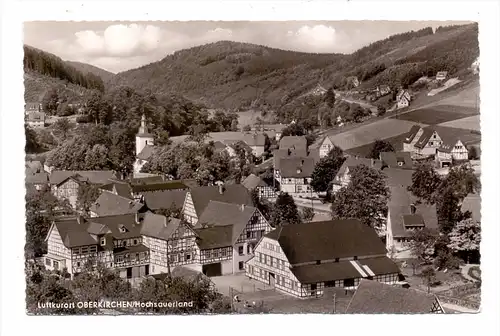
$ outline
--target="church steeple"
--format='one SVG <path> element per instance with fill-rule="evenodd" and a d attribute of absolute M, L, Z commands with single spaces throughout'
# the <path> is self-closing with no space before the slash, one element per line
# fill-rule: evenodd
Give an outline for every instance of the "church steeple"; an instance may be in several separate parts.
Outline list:
<path fill-rule="evenodd" d="M 144 114 L 143 113 L 141 120 L 141 126 L 140 126 L 138 134 L 147 134 L 149 133 L 148 130 L 146 123 L 146 118 Z"/>

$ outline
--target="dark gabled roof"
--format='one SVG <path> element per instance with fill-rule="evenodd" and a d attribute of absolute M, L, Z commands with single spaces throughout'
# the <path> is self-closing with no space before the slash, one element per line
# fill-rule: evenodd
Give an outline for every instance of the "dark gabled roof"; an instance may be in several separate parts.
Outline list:
<path fill-rule="evenodd" d="M 373 159 L 357 157 L 353 156 L 348 156 L 342 165 L 337 173 L 337 176 L 343 176 L 348 168 L 350 172 L 354 168 L 361 165 L 364 165 L 371 168 L 377 169 L 381 169 L 382 165 L 382 161 Z"/>
<path fill-rule="evenodd" d="M 429 205 L 424 202 L 417 205 L 417 198 L 412 195 L 407 189 L 406 187 L 396 186 L 391 186 L 390 188 L 391 196 L 388 204 L 389 214 L 391 222 L 392 232 L 393 237 L 409 237 L 412 231 L 406 230 L 405 224 L 421 223 L 423 222 L 425 227 L 434 230 L 438 230 L 437 219 L 436 205 Z M 415 216 L 411 214 L 411 207 L 412 203 L 416 208 Z"/>
<path fill-rule="evenodd" d="M 226 226 L 216 226 L 208 228 L 202 228 L 194 230 L 198 237 L 197 244 L 201 250 L 210 249 L 216 248 L 229 247 L 233 245 L 233 227 L 230 225 Z"/>
<path fill-rule="evenodd" d="M 104 185 L 99 188 L 100 189 L 115 193 L 120 196 L 123 197 L 127 198 L 132 199 L 132 197 L 130 187 L 127 182 L 116 182 L 114 181 L 112 182 Z"/>
<path fill-rule="evenodd" d="M 180 219 L 173 218 L 155 214 L 149 212 L 145 214 L 142 224 L 141 234 L 147 236 L 164 240 L 170 239 L 177 228 L 182 225 Z"/>
<path fill-rule="evenodd" d="M 197 187 L 190 190 L 191 197 L 198 217 L 199 217 L 208 205 L 210 201 L 217 201 L 227 203 L 240 204 L 238 205 L 244 204 L 249 206 L 253 206 L 251 194 L 242 184 L 221 185 L 222 193 L 221 193 L 218 186 L 209 186 Z"/>
<path fill-rule="evenodd" d="M 470 194 L 464 198 L 462 202 L 461 209 L 463 212 L 468 211 L 470 211 L 472 215 L 472 218 L 474 221 L 481 222 L 481 197 L 480 195 L 475 193 L 476 194 Z"/>
<path fill-rule="evenodd" d="M 142 184 L 138 184 L 132 185 L 131 190 L 132 188 L 132 193 L 139 193 L 151 191 L 175 190 L 186 190 L 190 188 L 182 181 L 178 180 L 173 180 L 171 181 L 165 181 L 160 183 Z"/>
<path fill-rule="evenodd" d="M 144 204 L 125 197 L 120 196 L 108 191 L 103 190 L 100 195 L 91 207 L 90 210 L 100 216 L 124 215 L 125 214 L 134 214 L 140 211 L 144 206 Z"/>
<path fill-rule="evenodd" d="M 278 241 L 283 251 L 291 264 L 311 262 L 318 260 L 327 260 L 357 256 L 385 255 L 387 252 L 385 246 L 377 235 L 376 231 L 365 224 L 356 219 L 346 219 L 290 225 L 286 225 L 280 228 L 273 230 L 265 236 Z"/>
<path fill-rule="evenodd" d="M 263 133 L 256 133 L 252 134 L 249 134 L 245 136 L 243 141 L 249 146 L 253 147 L 254 146 L 265 146 L 265 137 Z"/>
<path fill-rule="evenodd" d="M 280 137 L 279 145 L 279 150 L 288 149 L 303 150 L 307 151 L 307 140 L 305 136 L 285 136 L 281 138 Z"/>
<path fill-rule="evenodd" d="M 436 132 L 434 128 L 430 127 L 426 128 L 425 128 L 421 136 L 418 140 L 416 144 L 414 146 L 417 148 L 421 149 L 425 147 L 433 134 Z"/>
<path fill-rule="evenodd" d="M 304 178 L 311 177 L 313 171 L 315 166 L 315 160 L 311 157 L 288 157 L 284 158 L 278 158 L 279 163 L 280 175 L 285 178 Z"/>
<path fill-rule="evenodd" d="M 308 152 L 307 148 L 302 148 L 298 149 L 296 148 L 293 148 L 289 149 L 279 149 L 274 151 L 273 154 L 273 161 L 274 169 L 279 170 L 280 170 L 280 163 L 281 159 L 285 158 L 298 157 L 308 157 Z"/>
<path fill-rule="evenodd" d="M 160 175 L 155 175 L 157 176 L 150 176 L 137 178 L 133 178 L 130 180 L 130 184 L 133 185 L 141 184 L 145 184 L 160 183 L 165 181 L 165 179 L 164 177 Z"/>
<path fill-rule="evenodd" d="M 116 179 L 116 174 L 112 171 L 101 170 L 99 171 L 80 171 L 58 170 L 53 170 L 50 175 L 49 179 L 51 184 L 59 185 L 59 184 L 71 176 L 78 175 L 88 180 L 89 183 L 96 184 L 104 184 L 108 183 L 110 179 Z"/>
<path fill-rule="evenodd" d="M 132 253 L 136 253 L 145 252 L 149 251 L 149 248 L 144 245 L 140 244 L 138 245 L 131 245 L 124 247 L 119 247 L 114 249 L 113 252 L 115 255 Z"/>
<path fill-rule="evenodd" d="M 262 179 L 258 176 L 254 174 L 251 174 L 243 180 L 241 184 L 247 188 L 249 190 L 255 189 L 257 187 L 263 187 L 270 186 Z"/>
<path fill-rule="evenodd" d="M 442 135 L 441 136 L 442 143 L 441 145 L 438 149 L 438 151 L 446 153 L 450 153 L 453 149 L 456 144 L 460 141 L 465 146 L 461 140 L 456 136 L 452 134 L 444 134 Z"/>
<path fill-rule="evenodd" d="M 225 150 L 227 147 L 227 145 L 220 141 L 215 141 L 213 144 L 213 145 L 216 151 L 217 150 Z"/>
<path fill-rule="evenodd" d="M 145 161 L 149 160 L 152 155 L 153 155 L 156 148 L 155 146 L 150 145 L 146 145 L 142 150 L 137 156 L 138 159 L 145 160 Z"/>
<path fill-rule="evenodd" d="M 413 169 L 413 163 L 411 157 L 411 152 L 380 152 L 380 158 L 383 164 L 386 165 L 390 168 L 409 169 Z"/>
<path fill-rule="evenodd" d="M 393 186 L 398 187 L 409 187 L 412 183 L 412 178 L 413 170 L 407 169 L 385 168 L 381 170 L 386 177 L 386 183 L 389 187 Z"/>
<path fill-rule="evenodd" d="M 251 206 L 218 202 L 216 201 L 210 201 L 208 205 L 199 218 L 195 228 L 213 227 L 222 226 L 232 226 L 232 244 L 234 244 L 254 215 L 257 210 L 255 207 Z"/>
<path fill-rule="evenodd" d="M 371 280 L 362 279 L 346 310 L 345 314 L 423 314 L 430 313 L 434 303 L 438 299 L 435 295 L 412 289 L 408 289 L 397 286 L 390 285 Z"/>
<path fill-rule="evenodd" d="M 88 223 L 94 223 L 104 225 L 109 229 L 113 238 L 118 239 L 124 239 L 140 237 L 141 233 L 141 224 L 136 222 L 136 215 L 129 214 L 125 215 L 105 216 L 89 218 Z M 124 233 L 119 229 L 125 228 Z"/>
<path fill-rule="evenodd" d="M 49 182 L 49 177 L 48 173 L 44 172 L 39 172 L 41 173 L 28 173 L 26 174 L 25 183 L 28 184 L 45 184 Z"/>
<path fill-rule="evenodd" d="M 366 270 L 367 266 L 376 276 L 395 273 L 400 273 L 398 266 L 391 260 L 385 256 L 374 258 L 362 259 L 354 261 L 350 261 L 330 262 L 318 264 L 312 264 L 292 267 L 291 271 L 302 284 L 323 282 L 339 280 L 360 278 L 371 275 Z M 364 271 L 360 273 L 353 263 Z"/>
<path fill-rule="evenodd" d="M 421 214 L 414 214 L 402 215 L 402 218 L 403 224 L 405 228 L 410 227 L 423 227 L 425 226 L 425 222 Z"/>
<path fill-rule="evenodd" d="M 144 202 L 150 210 L 169 209 L 174 206 L 177 207 L 182 208 L 184 203 L 187 192 L 186 190 L 166 190 L 162 191 L 144 192 L 143 194 L 144 198 Z"/>
<path fill-rule="evenodd" d="M 92 237 L 87 231 L 88 224 L 82 218 L 78 223 L 78 219 L 73 217 L 69 218 L 59 219 L 54 222 L 54 226 L 57 230 L 65 247 L 69 248 L 92 245 L 97 245 L 97 240 Z"/>
<path fill-rule="evenodd" d="M 407 134 L 405 139 L 404 142 L 405 143 L 410 144 L 414 139 L 418 132 L 420 131 L 421 127 L 417 125 L 413 125 L 410 130 Z"/>

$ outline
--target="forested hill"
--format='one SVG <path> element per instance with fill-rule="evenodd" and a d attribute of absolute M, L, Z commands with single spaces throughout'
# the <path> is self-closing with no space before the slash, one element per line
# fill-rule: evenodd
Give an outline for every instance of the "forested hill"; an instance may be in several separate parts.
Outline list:
<path fill-rule="evenodd" d="M 99 76 L 89 72 L 84 73 L 76 69 L 75 67 L 56 56 L 47 52 L 25 45 L 24 48 L 24 58 L 23 63 L 25 72 L 33 71 L 43 75 L 62 80 L 89 89 L 95 89 L 100 91 L 104 91 L 104 85 L 103 80 Z"/>
<path fill-rule="evenodd" d="M 115 74 L 113 73 L 98 67 L 85 63 L 73 61 L 66 61 L 66 63 L 72 66 L 84 74 L 90 73 L 98 76 L 105 82 L 106 82 L 110 81 Z"/>
<path fill-rule="evenodd" d="M 337 54 L 312 54 L 281 50 L 258 45 L 225 41 L 218 42 L 178 51 L 160 61 L 142 67 L 117 74 L 106 84 L 111 87 L 119 85 L 129 85 L 135 88 L 148 89 L 155 93 L 178 93 L 213 107 L 232 108 L 243 108 L 268 106 L 274 109 L 287 104 L 318 85 L 343 89 L 349 84 L 348 77 L 356 76 L 367 84 L 407 85 L 418 76 L 425 74 L 433 75 L 436 71 L 447 70 L 452 74 L 458 73 L 470 65 L 479 54 L 477 23 L 471 25 L 443 27 L 434 31 L 430 28 L 395 35 L 369 45 L 349 55 Z"/>

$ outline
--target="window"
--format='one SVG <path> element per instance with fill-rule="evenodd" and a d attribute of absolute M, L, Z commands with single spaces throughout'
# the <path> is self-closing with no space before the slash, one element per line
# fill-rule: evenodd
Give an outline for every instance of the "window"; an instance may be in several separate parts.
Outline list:
<path fill-rule="evenodd" d="M 116 262 L 119 263 L 123 262 L 123 256 L 120 255 L 116 257 Z"/>
<path fill-rule="evenodd" d="M 219 250 L 213 250 L 212 254 L 213 252 L 213 258 L 219 258 Z"/>
<path fill-rule="evenodd" d="M 263 263 L 263 254 L 261 253 L 259 253 L 259 262 L 262 263 Z"/>
<path fill-rule="evenodd" d="M 265 263 L 267 265 L 268 264 L 268 260 L 269 256 L 267 255 L 265 255 L 264 265 Z"/>
<path fill-rule="evenodd" d="M 316 265 L 320 265 L 321 264 L 321 260 L 316 260 Z"/>
<path fill-rule="evenodd" d="M 238 249 L 238 254 L 241 255 L 239 256 L 244 255 L 244 251 L 243 246 L 239 246 Z"/>
<path fill-rule="evenodd" d="M 224 247 L 221 251 L 221 253 L 222 257 L 226 257 L 227 253 L 227 251 Z"/>
<path fill-rule="evenodd" d="M 238 264 L 239 270 L 243 270 L 244 268 L 244 264 L 241 260 Z"/>
<path fill-rule="evenodd" d="M 335 287 L 335 281 L 326 281 L 325 283 L 325 287 Z"/>
<path fill-rule="evenodd" d="M 354 287 L 355 283 L 355 280 L 353 279 L 344 279 L 344 287 Z"/>
<path fill-rule="evenodd" d="M 126 247 L 127 245 L 127 241 L 123 241 L 122 243 L 122 247 Z"/>
<path fill-rule="evenodd" d="M 59 262 L 54 260 L 53 262 L 53 266 L 55 270 L 58 270 L 59 268 Z"/>
<path fill-rule="evenodd" d="M 126 228 L 124 226 L 120 226 L 120 228 L 119 229 L 121 233 L 125 233 L 126 232 Z"/>
<path fill-rule="evenodd" d="M 104 237 L 103 236 L 100 240 L 100 245 L 102 246 L 106 245 L 106 238 Z"/>
<path fill-rule="evenodd" d="M 433 146 L 434 144 L 433 140 L 432 142 L 431 140 L 429 143 L 429 146 Z"/>
<path fill-rule="evenodd" d="M 246 234 L 246 238 L 249 239 L 251 238 L 251 234 L 252 232 L 251 231 L 247 231 Z"/>
<path fill-rule="evenodd" d="M 354 256 L 354 260 L 358 260 L 358 257 L 356 256 Z"/>
<path fill-rule="evenodd" d="M 335 262 L 339 262 L 339 258 L 335 258 Z"/>
<path fill-rule="evenodd" d="M 137 245 L 138 243 L 137 239 L 134 239 L 133 241 L 133 245 Z"/>
<path fill-rule="evenodd" d="M 76 266 L 79 267 L 81 266 L 81 263 L 80 262 L 76 262 Z"/>
<path fill-rule="evenodd" d="M 192 260 L 191 259 L 191 254 L 186 254 L 186 259 L 185 257 L 186 261 Z"/>
<path fill-rule="evenodd" d="M 51 259 L 47 258 L 46 259 L 46 265 L 51 266 Z"/>
<path fill-rule="evenodd" d="M 251 246 L 249 243 L 247 246 L 247 254 L 251 254 L 252 253 L 251 249 L 252 251 Z"/>
<path fill-rule="evenodd" d="M 88 247 L 81 247 L 81 253 L 84 254 L 89 252 L 88 249 Z"/>
<path fill-rule="evenodd" d="M 95 246 L 90 246 L 90 253 L 94 253 L 97 252 L 97 246 L 93 245 Z"/>

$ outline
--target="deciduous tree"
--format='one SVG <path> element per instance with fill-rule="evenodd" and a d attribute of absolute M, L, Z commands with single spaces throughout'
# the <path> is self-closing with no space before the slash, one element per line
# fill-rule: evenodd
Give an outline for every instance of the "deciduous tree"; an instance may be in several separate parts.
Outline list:
<path fill-rule="evenodd" d="M 312 179 L 310 184 L 314 191 L 319 192 L 324 192 L 326 191 L 341 167 L 345 160 L 344 154 L 341 148 L 335 145 L 330 151 L 328 155 L 318 161 L 314 168 L 313 172 L 311 176 Z"/>
<path fill-rule="evenodd" d="M 280 193 L 277 198 L 271 216 L 270 224 L 274 227 L 291 224 L 297 224 L 301 223 L 301 219 L 296 205 L 294 200 L 292 196 L 287 193 Z"/>
<path fill-rule="evenodd" d="M 308 207 L 306 207 L 302 209 L 301 213 L 302 221 L 305 222 L 310 222 L 314 217 L 315 213 L 313 209 Z"/>
<path fill-rule="evenodd" d="M 344 219 L 355 218 L 376 230 L 381 235 L 385 235 L 385 219 L 387 215 L 387 205 L 390 195 L 390 191 L 386 184 L 386 175 L 379 171 L 364 165 L 359 165 L 350 172 L 351 178 L 350 182 L 346 187 L 342 187 L 339 191 L 332 196 L 332 203 L 331 207 L 333 219 Z"/>
<path fill-rule="evenodd" d="M 420 230 L 416 230 L 411 233 L 410 240 L 408 244 L 412 255 L 418 259 L 422 262 L 429 262 L 435 254 L 435 250 L 434 248 L 438 238 L 438 233 L 433 230 L 426 228 Z"/>
<path fill-rule="evenodd" d="M 373 144 L 369 157 L 375 159 L 380 159 L 380 153 L 385 152 L 394 152 L 394 148 L 391 143 L 386 141 L 377 139 Z"/>
<path fill-rule="evenodd" d="M 439 186 L 441 185 L 442 181 L 441 177 L 437 173 L 431 164 L 427 163 L 419 165 L 412 175 L 412 185 L 408 188 L 411 193 L 415 196 L 424 201 L 430 204 L 434 204 L 436 200 L 435 196 Z"/>
<path fill-rule="evenodd" d="M 448 247 L 455 252 L 464 252 L 468 256 L 470 252 L 478 251 L 480 247 L 481 236 L 481 232 L 480 223 L 470 218 L 461 221 L 456 224 L 452 230 L 449 235 L 449 241 Z"/>

